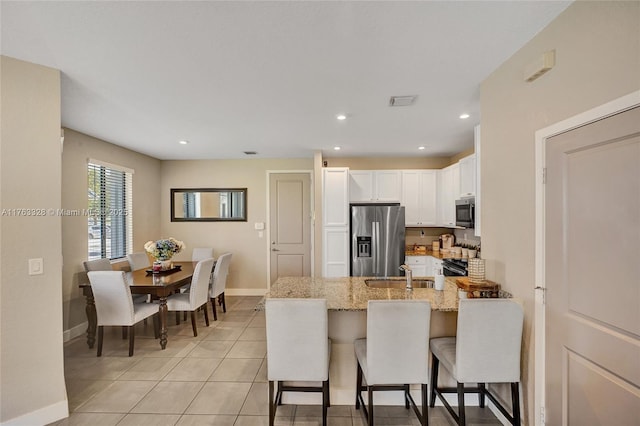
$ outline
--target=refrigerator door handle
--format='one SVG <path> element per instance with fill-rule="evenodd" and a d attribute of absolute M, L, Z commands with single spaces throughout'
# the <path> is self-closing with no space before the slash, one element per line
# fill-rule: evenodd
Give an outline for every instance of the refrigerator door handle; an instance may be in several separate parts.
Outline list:
<path fill-rule="evenodd" d="M 373 270 L 374 276 L 378 276 L 379 272 L 378 270 L 379 260 L 379 253 L 380 235 L 379 222 L 372 222 L 372 240 L 373 238 L 372 244 Z"/>

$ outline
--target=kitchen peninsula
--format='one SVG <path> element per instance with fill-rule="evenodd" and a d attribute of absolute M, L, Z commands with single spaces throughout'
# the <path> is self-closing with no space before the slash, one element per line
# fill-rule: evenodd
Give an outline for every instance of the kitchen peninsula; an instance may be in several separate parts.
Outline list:
<path fill-rule="evenodd" d="M 329 336 L 332 342 L 330 373 L 331 401 L 332 405 L 353 405 L 355 396 L 356 366 L 353 343 L 355 339 L 366 337 L 366 314 L 368 300 L 428 300 L 432 307 L 431 327 L 430 336 L 435 337 L 455 335 L 458 304 L 459 301 L 455 277 L 446 277 L 444 290 L 438 291 L 432 288 L 416 288 L 409 290 L 402 288 L 371 288 L 365 284 L 366 277 L 321 278 L 307 277 L 281 277 L 271 287 L 265 298 L 320 298 L 327 299 L 329 314 Z M 318 404 L 317 395 L 298 393 L 290 393 L 283 396 L 285 403 L 308 404 Z M 380 392 L 376 397 L 376 404 L 399 405 L 404 404 L 402 392 Z M 261 302 L 255 309 L 263 311 L 265 302 Z M 421 392 L 417 389 L 411 391 L 415 398 Z"/>

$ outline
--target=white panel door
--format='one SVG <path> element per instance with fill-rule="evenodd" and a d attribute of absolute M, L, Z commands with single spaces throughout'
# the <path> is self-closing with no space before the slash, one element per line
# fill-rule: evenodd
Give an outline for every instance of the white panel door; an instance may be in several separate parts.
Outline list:
<path fill-rule="evenodd" d="M 546 304 L 545 309 L 546 423 L 556 425 L 638 425 L 640 421 L 640 151 L 640 108 L 636 108 L 551 138 L 546 142 L 545 231 L 545 270 Z"/>

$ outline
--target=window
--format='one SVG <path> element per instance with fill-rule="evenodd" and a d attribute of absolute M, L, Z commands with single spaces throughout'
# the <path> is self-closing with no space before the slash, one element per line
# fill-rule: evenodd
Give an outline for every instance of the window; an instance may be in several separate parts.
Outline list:
<path fill-rule="evenodd" d="M 87 172 L 88 182 L 88 260 L 103 258 L 114 259 L 123 257 L 132 252 L 132 181 L 133 171 L 122 167 L 109 164 L 89 159 Z"/>

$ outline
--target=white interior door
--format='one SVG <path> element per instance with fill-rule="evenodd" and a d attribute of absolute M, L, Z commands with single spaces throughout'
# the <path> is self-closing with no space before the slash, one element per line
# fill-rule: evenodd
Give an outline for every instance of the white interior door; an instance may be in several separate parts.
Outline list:
<path fill-rule="evenodd" d="M 270 180 L 270 270 L 270 280 L 273 284 L 280 276 L 311 276 L 311 263 L 310 178 L 309 173 L 270 173 Z"/>
<path fill-rule="evenodd" d="M 545 238 L 546 329 L 545 334 L 546 423 L 556 425 L 638 425 L 640 421 L 640 120 L 640 107 L 630 110 L 548 139 L 546 143 Z"/>

